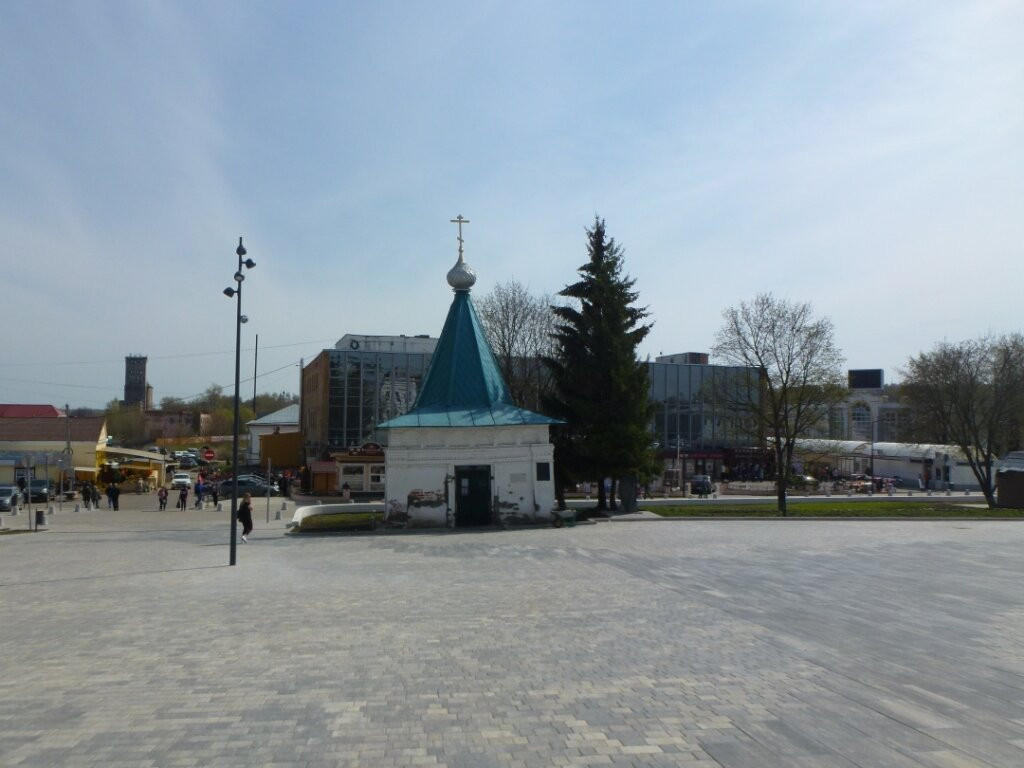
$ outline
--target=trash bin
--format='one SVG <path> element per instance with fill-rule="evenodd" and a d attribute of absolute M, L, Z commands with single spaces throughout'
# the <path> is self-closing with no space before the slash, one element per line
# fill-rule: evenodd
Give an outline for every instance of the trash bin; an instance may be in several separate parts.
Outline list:
<path fill-rule="evenodd" d="M 39 509 L 35 511 L 35 523 L 36 527 L 43 526 L 47 526 L 46 514 L 45 510 Z"/>

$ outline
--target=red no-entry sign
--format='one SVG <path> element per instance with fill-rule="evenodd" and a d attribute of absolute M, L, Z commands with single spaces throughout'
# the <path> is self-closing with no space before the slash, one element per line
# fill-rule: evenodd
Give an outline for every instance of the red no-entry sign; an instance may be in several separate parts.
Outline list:
<path fill-rule="evenodd" d="M 204 460 L 211 461 L 215 459 L 216 453 L 211 449 L 204 450 L 202 455 Z"/>

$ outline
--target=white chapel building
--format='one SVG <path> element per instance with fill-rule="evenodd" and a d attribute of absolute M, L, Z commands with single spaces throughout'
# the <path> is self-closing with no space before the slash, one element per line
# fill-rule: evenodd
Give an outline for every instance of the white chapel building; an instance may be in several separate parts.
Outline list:
<path fill-rule="evenodd" d="M 448 272 L 447 279 L 455 294 L 423 384 L 411 411 L 377 425 L 389 433 L 386 453 L 385 521 L 416 526 L 466 527 L 523 523 L 552 519 L 555 506 L 553 450 L 548 428 L 559 421 L 515 406 L 469 296 L 476 279 L 474 271 L 464 262 L 460 218 L 458 263 Z"/>

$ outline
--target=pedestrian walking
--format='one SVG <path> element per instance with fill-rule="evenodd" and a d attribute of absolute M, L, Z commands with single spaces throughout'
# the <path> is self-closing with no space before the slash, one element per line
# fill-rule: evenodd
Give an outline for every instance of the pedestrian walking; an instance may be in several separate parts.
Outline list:
<path fill-rule="evenodd" d="M 93 508 L 97 510 L 99 509 L 100 500 L 101 496 L 100 492 L 97 486 L 93 485 L 91 489 L 91 492 Z"/>
<path fill-rule="evenodd" d="M 183 511 L 187 510 L 187 506 L 188 488 L 183 486 L 180 490 L 177 504 L 177 508 L 181 509 Z"/>
<path fill-rule="evenodd" d="M 110 509 L 113 507 L 113 492 L 114 484 L 110 482 L 105 489 L 105 493 L 107 500 L 107 508 Z"/>
<path fill-rule="evenodd" d="M 195 500 L 194 507 L 197 509 L 201 509 L 203 505 L 203 493 L 205 489 L 205 486 L 201 481 L 196 483 L 195 490 Z"/>
<path fill-rule="evenodd" d="M 253 528 L 251 500 L 251 494 L 247 492 L 243 494 L 243 499 L 237 510 L 237 518 L 243 525 L 243 530 L 241 536 L 241 541 L 246 544 L 247 538 Z"/>
<path fill-rule="evenodd" d="M 159 505 L 159 510 L 164 511 L 166 508 L 168 497 L 168 492 L 166 487 L 161 486 L 157 493 L 158 497 Z"/>
<path fill-rule="evenodd" d="M 113 511 L 119 511 L 119 497 L 121 492 L 118 485 L 112 483 L 108 491 Z"/>

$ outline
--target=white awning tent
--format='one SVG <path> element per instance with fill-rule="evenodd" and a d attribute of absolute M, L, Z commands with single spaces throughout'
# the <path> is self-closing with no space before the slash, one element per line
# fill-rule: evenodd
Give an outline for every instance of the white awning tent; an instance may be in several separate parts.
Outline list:
<path fill-rule="evenodd" d="M 833 455 L 840 456 L 870 456 L 870 447 L 869 443 L 858 441 L 832 440 L 816 439 L 796 439 L 795 444 L 796 453 L 807 454 L 819 454 L 823 456 Z"/>
<path fill-rule="evenodd" d="M 816 439 L 798 439 L 794 442 L 797 453 L 809 453 L 825 455 L 864 457 L 870 458 L 873 452 L 875 458 L 903 459 L 912 461 L 933 460 L 941 460 L 948 456 L 950 460 L 965 464 L 966 458 L 957 446 L 936 444 L 880 442 Z"/>
<path fill-rule="evenodd" d="M 965 456 L 957 446 L 937 444 L 879 442 L 817 439 L 798 439 L 795 443 L 795 452 L 801 461 L 830 467 L 844 476 L 869 473 L 877 477 L 895 477 L 905 482 L 908 486 L 934 489 L 979 487 Z"/>

